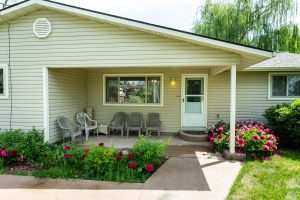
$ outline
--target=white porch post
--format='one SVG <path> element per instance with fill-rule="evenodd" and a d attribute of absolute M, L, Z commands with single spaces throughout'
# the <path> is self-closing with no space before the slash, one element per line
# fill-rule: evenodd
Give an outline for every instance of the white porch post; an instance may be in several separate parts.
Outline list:
<path fill-rule="evenodd" d="M 234 153 L 235 151 L 235 130 L 236 112 L 236 65 L 232 65 L 231 68 L 231 76 L 230 93 L 230 146 L 230 153 Z"/>

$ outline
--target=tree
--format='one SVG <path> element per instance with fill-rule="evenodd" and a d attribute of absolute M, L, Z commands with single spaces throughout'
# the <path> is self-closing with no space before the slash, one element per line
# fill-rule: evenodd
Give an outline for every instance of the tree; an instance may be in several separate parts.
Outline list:
<path fill-rule="evenodd" d="M 250 45 L 274 51 L 287 51 L 300 53 L 300 39 L 299 28 L 296 24 L 292 22 L 297 13 L 297 0 L 250 0 L 218 1 L 206 0 L 205 6 L 201 7 L 199 14 L 200 15 L 193 28 L 195 33 L 242 44 Z"/>

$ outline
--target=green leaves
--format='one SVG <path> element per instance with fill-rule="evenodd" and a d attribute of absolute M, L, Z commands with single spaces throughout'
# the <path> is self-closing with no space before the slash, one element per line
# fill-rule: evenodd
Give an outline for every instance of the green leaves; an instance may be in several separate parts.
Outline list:
<path fill-rule="evenodd" d="M 289 22 L 293 20 L 297 13 L 297 0 L 288 0 L 284 1 L 280 0 L 236 0 L 233 2 L 227 2 L 207 0 L 205 5 L 200 10 L 199 16 L 193 28 L 193 32 L 200 34 L 237 43 L 254 46 L 275 51 L 287 51 L 300 53 L 300 38 L 298 25 Z"/>

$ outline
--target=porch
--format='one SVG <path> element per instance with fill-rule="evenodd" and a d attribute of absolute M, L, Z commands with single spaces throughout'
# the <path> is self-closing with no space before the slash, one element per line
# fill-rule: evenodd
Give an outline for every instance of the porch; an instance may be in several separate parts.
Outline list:
<path fill-rule="evenodd" d="M 44 68 L 44 73 L 46 81 L 44 84 L 44 97 L 49 100 L 44 105 L 46 130 L 45 140 L 50 141 L 57 141 L 61 139 L 61 130 L 57 127 L 56 118 L 59 116 L 63 116 L 73 119 L 75 114 L 83 111 L 88 107 L 93 108 L 93 119 L 97 120 L 99 124 L 108 124 L 116 112 L 139 112 L 143 114 L 145 122 L 147 113 L 152 112 L 160 113 L 162 122 L 161 127 L 161 132 L 172 136 L 172 133 L 177 133 L 180 129 L 191 130 L 206 130 L 209 124 L 213 124 L 221 119 L 228 121 L 235 121 L 235 100 L 236 66 L 232 65 L 231 75 L 228 71 L 229 67 L 173 67 L 155 68 L 153 67 L 137 68 Z M 131 98 L 136 102 L 125 103 L 119 90 L 121 81 L 131 80 L 132 77 L 138 80 L 146 83 L 143 99 L 139 96 L 138 98 Z M 98 144 L 100 139 L 106 146 L 114 143 L 116 147 L 124 148 L 132 146 L 136 138 L 122 139 L 118 136 L 113 136 L 109 138 L 102 136 L 98 138 L 92 138 L 84 144 Z M 147 81 L 159 81 L 157 96 L 153 97 L 154 90 L 153 86 L 149 88 Z M 174 136 L 174 141 L 175 145 L 179 145 L 192 144 L 181 140 Z M 191 91 L 192 93 L 184 92 L 190 88 L 186 84 L 195 84 L 199 89 Z M 198 102 L 200 106 L 195 106 L 191 108 L 187 108 L 187 102 Z M 119 86 L 112 88 L 107 86 L 116 82 Z M 199 111 L 199 115 L 193 119 L 195 109 Z M 117 88 L 116 98 L 111 94 L 114 89 Z M 185 115 L 187 109 L 191 114 L 190 116 Z M 192 122 L 190 126 L 185 126 L 187 122 Z M 149 99 L 149 90 L 153 91 L 152 92 Z M 166 140 L 170 136 L 164 136 Z"/>

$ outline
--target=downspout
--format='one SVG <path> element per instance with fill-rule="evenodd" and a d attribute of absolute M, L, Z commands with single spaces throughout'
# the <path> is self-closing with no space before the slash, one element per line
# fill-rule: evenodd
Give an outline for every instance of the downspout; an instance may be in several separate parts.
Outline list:
<path fill-rule="evenodd" d="M 6 23 L 8 27 L 7 26 L 8 42 L 8 64 L 7 64 L 9 76 L 9 81 L 8 79 L 9 87 L 9 93 L 10 105 L 9 122 L 9 128 L 11 131 L 12 127 L 12 117 L 13 105 L 12 103 L 13 99 L 12 94 L 13 96 L 12 87 L 11 69 L 11 38 L 10 29 L 11 25 L 2 15 L 0 11 L 0 18 Z"/>

